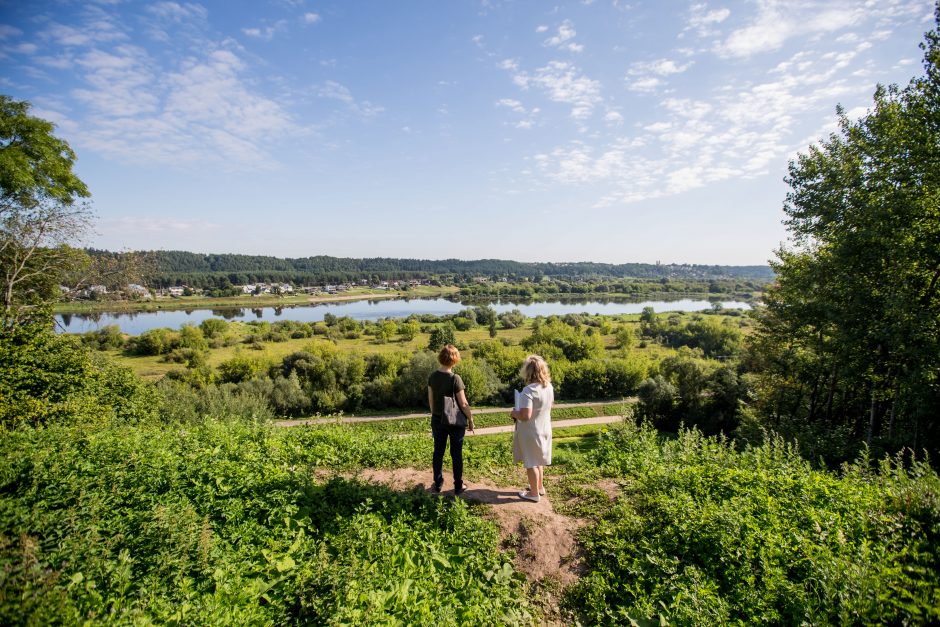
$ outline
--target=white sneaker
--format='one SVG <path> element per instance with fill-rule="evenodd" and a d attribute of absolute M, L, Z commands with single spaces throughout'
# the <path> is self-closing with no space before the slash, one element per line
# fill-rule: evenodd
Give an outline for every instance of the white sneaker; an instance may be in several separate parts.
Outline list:
<path fill-rule="evenodd" d="M 537 494 L 533 494 L 526 490 L 519 492 L 519 497 L 526 500 L 537 503 L 540 501 L 540 496 Z"/>

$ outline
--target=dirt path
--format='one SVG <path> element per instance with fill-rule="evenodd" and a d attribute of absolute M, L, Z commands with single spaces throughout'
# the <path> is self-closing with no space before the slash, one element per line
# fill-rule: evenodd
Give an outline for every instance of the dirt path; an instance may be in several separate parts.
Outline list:
<path fill-rule="evenodd" d="M 603 416 L 586 418 L 552 421 L 552 425 L 553 429 L 586 425 L 603 424 L 608 424 L 622 421 L 625 416 L 619 415 L 613 416 Z M 467 433 L 468 436 L 479 436 L 511 432 L 515 429 L 513 424 L 491 427 L 479 428 L 472 432 Z"/>
<path fill-rule="evenodd" d="M 341 416 L 275 421 L 273 425 L 283 427 L 290 427 L 315 424 L 347 423 L 387 421 L 429 417 L 427 412 L 409 414 L 368 416 Z M 599 407 L 613 404 L 619 401 L 600 401 L 596 402 L 574 403 L 564 403 L 554 404 L 552 408 L 559 409 L 585 407 Z M 508 415 L 509 408 L 484 408 L 472 410 L 475 415 L 481 414 L 504 413 Z M 623 399 L 622 403 L 631 404 L 638 402 L 635 397 Z M 594 423 L 582 423 L 586 424 L 596 424 Z"/>
<path fill-rule="evenodd" d="M 577 550 L 576 534 L 583 521 L 558 514 L 552 506 L 551 494 L 542 497 L 537 504 L 519 498 L 520 487 L 501 487 L 484 480 L 473 482 L 464 480 L 468 487 L 460 497 L 489 505 L 489 516 L 498 524 L 503 547 L 516 549 L 516 568 L 527 575 L 529 580 L 556 594 L 577 580 L 580 567 Z M 417 487 L 427 490 L 431 485 L 430 469 L 420 470 L 406 468 L 389 470 L 363 470 L 357 477 L 364 481 L 379 483 L 401 490 Z M 453 479 L 450 473 L 445 472 L 445 495 L 453 495 Z M 524 480 L 520 469 L 520 481 Z"/>

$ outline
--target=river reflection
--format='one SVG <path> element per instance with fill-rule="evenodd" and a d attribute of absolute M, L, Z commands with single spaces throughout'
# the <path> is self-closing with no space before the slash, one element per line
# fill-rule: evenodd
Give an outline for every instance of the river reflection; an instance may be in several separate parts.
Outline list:
<path fill-rule="evenodd" d="M 160 327 L 177 328 L 185 323 L 198 324 L 208 318 L 219 317 L 229 320 L 247 317 L 250 312 L 252 319 L 271 322 L 279 319 L 306 322 L 321 322 L 327 313 L 337 316 L 347 316 L 359 320 L 377 320 L 383 318 L 404 318 L 409 316 L 426 314 L 443 315 L 456 313 L 469 306 L 488 305 L 500 313 L 518 309 L 528 317 L 583 313 L 611 315 L 640 313 L 645 307 L 653 307 L 656 312 L 677 311 L 699 311 L 711 309 L 716 302 L 726 309 L 750 309 L 747 302 L 696 299 L 658 300 L 602 299 L 566 299 L 562 301 L 527 301 L 520 299 L 490 300 L 433 298 L 435 299 L 378 299 L 293 306 L 199 309 L 79 314 L 61 314 L 56 317 L 61 331 L 72 333 L 83 333 L 116 324 L 127 334 L 137 335 L 151 329 Z"/>

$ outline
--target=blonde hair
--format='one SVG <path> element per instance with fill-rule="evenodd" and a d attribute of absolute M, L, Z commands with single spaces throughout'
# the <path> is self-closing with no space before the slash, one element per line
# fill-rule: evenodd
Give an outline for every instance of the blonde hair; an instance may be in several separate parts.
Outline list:
<path fill-rule="evenodd" d="M 452 367 L 461 361 L 461 357 L 458 349 L 452 344 L 446 344 L 441 350 L 438 356 L 438 360 L 440 364 L 446 367 Z"/>
<path fill-rule="evenodd" d="M 543 358 L 537 355 L 530 355 L 525 360 L 520 370 L 520 376 L 526 384 L 538 382 L 544 387 L 551 383 L 551 379 L 549 369 L 547 364 Z"/>

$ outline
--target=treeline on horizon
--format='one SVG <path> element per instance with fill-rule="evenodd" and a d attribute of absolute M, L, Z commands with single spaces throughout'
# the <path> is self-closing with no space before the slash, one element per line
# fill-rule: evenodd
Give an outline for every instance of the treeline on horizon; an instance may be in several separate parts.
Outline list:
<path fill-rule="evenodd" d="M 458 282 L 478 277 L 538 281 L 544 278 L 571 280 L 584 280 L 610 278 L 703 280 L 720 279 L 770 281 L 775 276 L 770 266 L 736 266 L 681 264 L 650 264 L 638 263 L 612 264 L 588 262 L 554 263 L 533 263 L 494 259 L 466 260 L 453 259 L 439 260 L 384 258 L 344 258 L 321 255 L 301 258 L 281 258 L 269 256 L 232 254 L 201 254 L 182 251 L 144 251 L 136 253 L 117 253 L 89 248 L 90 255 L 120 258 L 136 254 L 145 260 L 148 282 L 154 287 L 164 287 L 189 282 L 201 287 L 227 282 L 234 285 L 262 281 L 285 281 L 300 283 L 426 279 L 445 277 Z"/>

